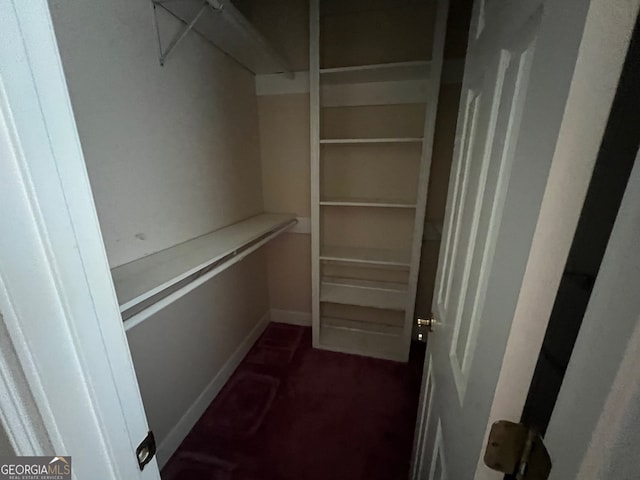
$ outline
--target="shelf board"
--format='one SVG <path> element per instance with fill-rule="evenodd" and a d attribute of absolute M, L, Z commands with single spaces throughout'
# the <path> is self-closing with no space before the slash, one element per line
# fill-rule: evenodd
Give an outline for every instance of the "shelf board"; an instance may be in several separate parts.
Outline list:
<path fill-rule="evenodd" d="M 402 334 L 402 328 L 393 326 L 375 324 L 360 322 L 338 318 L 320 317 L 320 337 L 319 348 L 332 351 L 368 356 L 399 361 L 406 361 L 406 350 L 405 341 Z"/>
<path fill-rule="evenodd" d="M 295 215 L 264 213 L 229 226 L 112 269 L 111 271 L 121 311 L 123 312 L 137 305 L 229 255 L 235 251 L 253 242 L 270 233 L 284 228 L 295 221 Z"/>
<path fill-rule="evenodd" d="M 410 252 L 401 250 L 355 247 L 325 246 L 321 248 L 320 257 L 321 260 L 327 260 L 346 261 L 356 263 L 401 266 L 410 267 Z"/>
<path fill-rule="evenodd" d="M 218 2 L 211 0 L 206 0 L 211 9 L 199 17 L 192 29 L 205 40 L 214 45 L 245 68 L 255 74 L 265 74 L 286 73 L 292 76 L 292 70 L 288 62 L 261 34 L 230 1 Z M 161 8 L 184 24 L 189 25 L 203 6 L 203 2 L 198 0 L 165 1 L 153 0 L 154 5 Z M 225 4 L 223 9 L 217 8 L 220 3 Z"/>
<path fill-rule="evenodd" d="M 332 84 L 366 83 L 375 82 L 387 82 L 411 80 L 428 80 L 430 72 L 430 61 L 409 61 L 405 62 L 352 66 L 329 68 L 321 68 L 320 72 L 321 84 Z"/>
<path fill-rule="evenodd" d="M 320 301 L 334 303 L 400 311 L 405 311 L 408 301 L 408 288 L 406 284 L 365 280 L 337 278 L 331 277 L 323 277 L 321 280 L 320 297 Z"/>
<path fill-rule="evenodd" d="M 402 334 L 402 327 L 400 326 L 369 322 L 332 317 L 322 317 L 321 322 L 323 326 L 342 330 L 346 330 L 388 336 L 396 336 Z"/>
<path fill-rule="evenodd" d="M 367 207 L 384 208 L 398 208 L 415 209 L 417 204 L 402 200 L 376 199 L 340 197 L 326 197 L 325 199 L 320 201 L 320 205 L 327 206 Z"/>
<path fill-rule="evenodd" d="M 420 137 L 407 137 L 403 138 L 401 137 L 395 138 L 392 137 L 388 138 L 343 138 L 339 139 L 335 138 L 331 139 L 320 139 L 320 144 L 360 144 L 383 143 L 420 143 L 424 140 Z"/>

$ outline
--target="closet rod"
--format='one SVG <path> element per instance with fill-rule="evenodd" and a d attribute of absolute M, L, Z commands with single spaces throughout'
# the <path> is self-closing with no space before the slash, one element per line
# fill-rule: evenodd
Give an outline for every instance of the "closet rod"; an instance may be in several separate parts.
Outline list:
<path fill-rule="evenodd" d="M 298 219 L 293 219 L 285 224 L 275 228 L 252 240 L 239 246 L 235 250 L 220 258 L 179 282 L 170 286 L 127 310 L 121 313 L 126 331 L 138 325 L 148 318 L 230 267 L 243 259 L 277 236 L 298 223 Z"/>

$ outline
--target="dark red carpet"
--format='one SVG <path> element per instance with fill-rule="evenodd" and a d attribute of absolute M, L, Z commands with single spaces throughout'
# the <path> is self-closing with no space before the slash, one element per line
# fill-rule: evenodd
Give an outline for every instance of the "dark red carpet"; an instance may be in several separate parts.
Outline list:
<path fill-rule="evenodd" d="M 413 346 L 410 362 L 406 364 L 311 349 L 311 329 L 275 323 L 269 326 L 162 471 L 163 480 L 404 480 L 408 477 L 424 350 L 421 343 Z"/>

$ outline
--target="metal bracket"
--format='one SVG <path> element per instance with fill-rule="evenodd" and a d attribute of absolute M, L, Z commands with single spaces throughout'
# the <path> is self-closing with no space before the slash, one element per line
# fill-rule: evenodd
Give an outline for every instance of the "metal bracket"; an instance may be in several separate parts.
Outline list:
<path fill-rule="evenodd" d="M 208 8 L 220 13 L 224 8 L 224 4 L 217 0 L 205 0 L 196 14 L 176 35 L 171 41 L 164 52 L 163 49 L 157 15 L 157 7 L 177 0 L 151 0 L 153 13 L 154 28 L 157 38 L 159 63 L 163 67 L 168 57 L 182 41 L 186 36 L 194 27 L 197 22 Z"/>
<path fill-rule="evenodd" d="M 490 468 L 507 474 L 514 475 L 517 480 L 547 480 L 551 470 L 551 461 L 548 453 L 538 432 L 522 424 L 505 421 L 498 421 L 492 425 L 484 457 L 485 464 Z"/>

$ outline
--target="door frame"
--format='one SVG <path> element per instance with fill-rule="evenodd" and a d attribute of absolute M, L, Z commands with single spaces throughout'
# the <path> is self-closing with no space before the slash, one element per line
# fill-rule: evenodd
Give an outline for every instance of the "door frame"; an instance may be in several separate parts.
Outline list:
<path fill-rule="evenodd" d="M 74 478 L 100 477 L 157 480 L 160 474 L 155 459 L 140 472 L 134 450 L 147 434 L 148 427 L 120 315 L 54 32 L 47 1 L 0 0 L 0 19 L 3 41 L 0 45 L 0 206 L 3 220 L 0 229 L 0 391 L 8 393 L 0 396 L 0 420 L 16 455 L 72 455 Z"/>
<path fill-rule="evenodd" d="M 640 1 L 618 2 L 615 6 L 606 0 L 590 0 L 588 11 L 567 100 L 538 219 L 499 377 L 483 441 L 483 450 L 492 424 L 499 419 L 518 421 L 522 411 L 561 277 L 604 132 L 638 11 Z M 424 478 L 422 469 L 425 453 L 422 445 L 429 399 L 423 390 L 420 399 L 411 479 Z M 475 479 L 499 479 L 504 475 L 488 470 L 479 454 Z M 425 367 L 423 383 L 428 373 Z"/>

